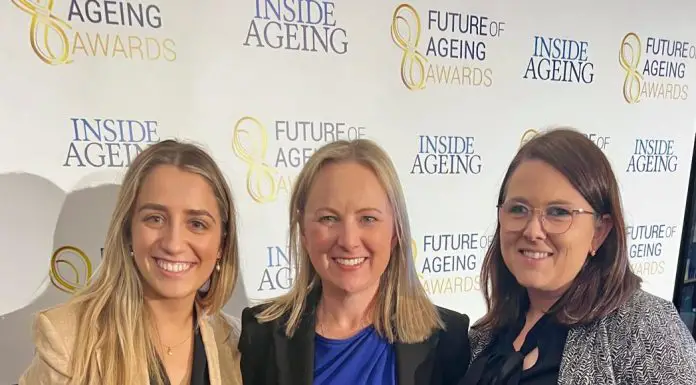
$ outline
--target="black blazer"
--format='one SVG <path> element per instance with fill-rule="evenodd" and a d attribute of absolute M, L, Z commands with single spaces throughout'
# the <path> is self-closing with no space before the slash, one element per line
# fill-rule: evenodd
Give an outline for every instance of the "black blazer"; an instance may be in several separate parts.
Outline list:
<path fill-rule="evenodd" d="M 238 345 L 241 356 L 241 371 L 244 385 L 313 385 L 315 322 L 314 312 L 318 298 L 314 295 L 309 294 L 307 308 L 299 327 L 291 339 L 286 336 L 284 330 L 284 319 L 262 324 L 257 321 L 255 315 L 259 313 L 264 305 L 244 309 L 242 315 L 242 329 Z M 396 352 L 398 385 L 445 385 L 456 384 L 464 375 L 468 369 L 471 351 L 468 336 L 469 320 L 467 316 L 454 311 L 437 307 L 446 328 L 435 333 L 427 340 L 421 343 L 411 344 L 395 343 Z"/>

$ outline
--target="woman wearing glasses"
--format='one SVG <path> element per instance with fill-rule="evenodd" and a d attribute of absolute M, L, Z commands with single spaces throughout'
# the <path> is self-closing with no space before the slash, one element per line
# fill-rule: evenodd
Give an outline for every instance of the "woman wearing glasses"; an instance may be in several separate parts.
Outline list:
<path fill-rule="evenodd" d="M 565 129 L 557 129 L 535 137 L 521 148 L 509 167 L 500 190 L 498 201 L 499 221 L 494 239 L 482 266 L 481 279 L 488 311 L 472 328 L 470 335 L 472 347 L 472 364 L 461 385 L 521 384 L 653 384 L 657 385 L 696 384 L 696 345 L 671 303 L 640 290 L 641 279 L 631 271 L 627 254 L 626 232 L 617 182 L 609 163 L 602 151 L 580 133 Z"/>

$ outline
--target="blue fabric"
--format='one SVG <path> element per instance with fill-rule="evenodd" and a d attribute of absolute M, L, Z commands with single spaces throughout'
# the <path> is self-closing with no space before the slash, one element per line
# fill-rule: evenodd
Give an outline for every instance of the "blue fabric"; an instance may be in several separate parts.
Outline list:
<path fill-rule="evenodd" d="M 317 334 L 315 338 L 314 377 L 314 385 L 339 385 L 343 384 L 352 385 L 396 385 L 396 359 L 393 345 L 378 335 L 373 326 L 364 329 L 357 334 L 347 339 L 339 340 L 325 338 Z"/>

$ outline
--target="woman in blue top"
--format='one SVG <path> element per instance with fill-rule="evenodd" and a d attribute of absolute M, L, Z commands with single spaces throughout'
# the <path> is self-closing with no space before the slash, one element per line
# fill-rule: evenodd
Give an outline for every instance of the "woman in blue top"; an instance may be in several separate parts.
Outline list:
<path fill-rule="evenodd" d="M 322 147 L 310 158 L 295 182 L 290 204 L 290 241 L 289 254 L 296 270 L 294 285 L 287 294 L 261 305 L 244 310 L 239 344 L 243 384 L 266 385 L 286 384 L 301 385 L 355 384 L 416 385 L 456 384 L 468 367 L 470 349 L 467 335 L 469 320 L 466 315 L 437 307 L 429 300 L 417 277 L 412 258 L 410 227 L 401 185 L 391 160 L 379 146 L 367 140 L 333 142 Z"/>

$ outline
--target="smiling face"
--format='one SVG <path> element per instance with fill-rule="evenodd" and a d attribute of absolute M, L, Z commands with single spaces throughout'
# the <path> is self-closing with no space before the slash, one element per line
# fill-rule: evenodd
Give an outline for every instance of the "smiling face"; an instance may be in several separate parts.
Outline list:
<path fill-rule="evenodd" d="M 393 212 L 386 193 L 376 176 L 369 168 L 354 162 L 344 162 L 325 165 L 318 173 L 310 189 L 302 221 L 303 234 L 302 241 L 314 268 L 321 279 L 324 290 L 350 294 L 364 293 L 368 295 L 374 295 L 378 289 L 381 276 L 385 271 L 395 244 Z"/>
<path fill-rule="evenodd" d="M 218 259 L 221 242 L 221 222 L 219 210 L 213 190 L 204 178 L 196 174 L 167 165 L 155 167 L 144 180 L 137 197 L 131 223 L 132 246 L 136 265 L 144 280 L 145 295 L 150 298 L 185 299 L 192 299 L 210 276 Z"/>
<path fill-rule="evenodd" d="M 500 219 L 500 240 L 503 259 L 507 267 L 521 285 L 532 291 L 558 296 L 567 289 L 580 271 L 591 252 L 599 247 L 608 233 L 610 226 L 604 221 L 598 222 L 593 214 L 573 213 L 574 210 L 593 211 L 591 206 L 572 185 L 565 176 L 546 163 L 536 160 L 529 160 L 521 163 L 509 179 Z M 546 217 L 543 227 L 539 212 L 533 213 L 533 209 L 540 209 Z M 520 226 L 516 226 L 525 216 L 530 219 Z"/>

